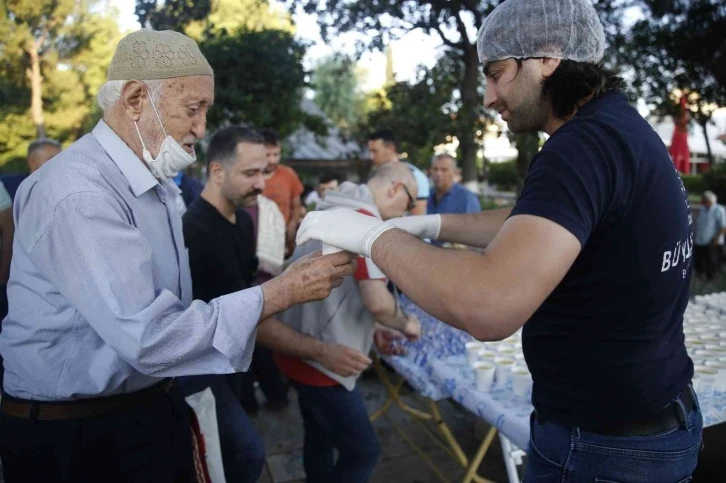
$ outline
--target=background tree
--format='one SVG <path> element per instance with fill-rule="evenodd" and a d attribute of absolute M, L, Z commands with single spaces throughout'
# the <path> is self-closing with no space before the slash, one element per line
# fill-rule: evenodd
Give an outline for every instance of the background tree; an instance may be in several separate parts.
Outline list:
<path fill-rule="evenodd" d="M 323 133 L 327 130 L 322 120 L 303 111 L 301 104 L 307 74 L 302 63 L 307 47 L 293 37 L 294 30 L 288 13 L 272 6 L 265 0 L 215 0 L 198 3 L 190 0 L 167 0 L 160 6 L 153 0 L 137 0 L 136 12 L 141 24 L 156 28 L 168 28 L 186 33 L 197 40 L 203 53 L 215 72 L 215 103 L 208 115 L 209 130 L 232 123 L 249 123 L 259 127 L 274 127 L 283 136 L 290 134 L 303 124 L 316 133 Z"/>
<path fill-rule="evenodd" d="M 706 141 L 709 161 L 713 162 L 708 131 L 711 116 L 717 105 L 726 106 L 726 3 L 709 0 L 642 0 L 641 4 L 645 15 L 633 25 L 626 42 L 621 46 L 620 53 L 634 69 L 633 86 L 654 108 L 654 112 L 662 116 L 679 114 L 678 104 L 681 94 L 685 95 L 692 119 L 700 126 Z"/>
<path fill-rule="evenodd" d="M 475 125 L 480 122 L 476 108 L 482 104 L 480 69 L 475 44 L 475 33 L 483 18 L 500 2 L 496 0 L 408 0 L 394 1 L 362 0 L 354 2 L 343 0 L 290 0 L 291 4 L 301 6 L 308 13 L 317 14 L 322 36 L 326 40 L 339 33 L 351 31 L 362 32 L 366 38 L 360 42 L 360 49 L 372 48 L 382 50 L 392 38 L 399 37 L 411 31 L 419 29 L 440 37 L 448 52 L 463 67 L 455 87 L 457 94 L 447 93 L 461 98 L 456 112 L 451 113 L 456 124 L 464 182 L 477 179 L 476 159 L 478 148 L 475 138 Z M 405 139 L 401 133 L 396 133 L 401 139 Z"/>
<path fill-rule="evenodd" d="M 365 96 L 360 87 L 360 73 L 352 59 L 340 55 L 333 55 L 320 61 L 313 70 L 311 86 L 315 93 L 314 102 L 344 135 L 349 136 L 352 129 L 360 120 L 364 114 L 365 102 Z"/>
<path fill-rule="evenodd" d="M 16 71 L 9 77 L 19 84 L 17 68 L 25 75 L 31 96 L 31 115 L 36 128 L 38 138 L 46 135 L 43 101 L 43 72 L 54 70 L 60 57 L 68 57 L 84 43 L 83 33 L 73 25 L 84 20 L 87 7 L 86 2 L 79 2 L 72 0 L 5 0 L 0 6 L 3 11 L 3 24 L 0 28 L 4 44 L 3 53 L 6 73 Z"/>
<path fill-rule="evenodd" d="M 391 129 L 396 135 L 399 152 L 407 156 L 407 161 L 426 167 L 430 161 L 434 147 L 453 137 L 458 135 L 460 127 L 457 116 L 460 109 L 462 100 L 457 94 L 456 88 L 460 77 L 460 72 L 463 67 L 456 56 L 442 55 L 431 70 L 420 66 L 415 83 L 399 82 L 376 94 L 377 99 L 373 99 L 369 104 L 373 106 L 364 122 L 359 125 L 358 130 L 361 134 L 384 128 Z M 483 119 L 483 109 L 480 104 L 475 111 L 479 119 Z M 483 123 L 473 127 L 483 129 Z"/>
<path fill-rule="evenodd" d="M 104 80 L 113 50 L 121 35 L 114 17 L 115 11 L 105 12 L 94 3 L 75 1 L 58 1 L 16 0 L 0 3 L 5 15 L 0 22 L 0 35 L 3 39 L 3 47 L 0 51 L 0 165 L 5 172 L 22 171 L 27 169 L 24 163 L 25 152 L 29 143 L 40 136 L 53 137 L 66 145 L 82 135 L 99 117 L 94 100 L 97 90 Z"/>
<path fill-rule="evenodd" d="M 363 33 L 364 39 L 359 42 L 360 49 L 372 48 L 381 50 L 393 38 L 400 37 L 414 30 L 421 30 L 439 37 L 450 55 L 462 66 L 452 95 L 460 100 L 453 113 L 458 137 L 463 181 L 474 181 L 477 177 L 477 127 L 484 120 L 480 114 L 483 97 L 483 84 L 476 46 L 476 33 L 484 18 L 502 1 L 498 0 L 361 0 L 354 2 L 343 0 L 288 0 L 289 4 L 302 7 L 305 12 L 316 14 L 323 38 L 327 40 L 338 33 L 353 31 Z M 595 5 L 603 19 L 609 39 L 622 41 L 621 29 L 622 11 L 627 5 L 620 0 L 595 0 Z"/>

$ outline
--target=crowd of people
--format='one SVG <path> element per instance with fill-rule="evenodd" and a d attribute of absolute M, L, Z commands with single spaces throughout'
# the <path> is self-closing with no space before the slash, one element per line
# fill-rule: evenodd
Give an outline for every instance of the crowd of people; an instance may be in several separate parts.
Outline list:
<path fill-rule="evenodd" d="M 184 398 L 208 388 L 214 394 L 224 472 L 228 482 L 257 482 L 264 464 L 264 438 L 249 421 L 260 410 L 254 387 L 258 381 L 269 410 L 287 407 L 289 384 L 295 389 L 305 431 L 304 466 L 310 483 L 368 482 L 381 453 L 356 380 L 371 363 L 370 349 L 394 356 L 405 352 L 401 342 L 421 337 L 421 323 L 398 307 L 398 289 L 427 312 L 481 340 L 502 340 L 522 328 L 525 358 L 534 378 L 533 412 L 526 481 L 642 481 L 689 481 L 701 446 L 702 417 L 691 384 L 693 366 L 685 350 L 682 327 L 691 272 L 690 249 L 694 242 L 688 203 L 663 143 L 621 93 L 622 79 L 602 66 L 605 34 L 592 6 L 587 0 L 560 0 L 544 3 L 507 0 L 486 17 L 476 44 L 487 79 L 485 105 L 498 111 L 513 132 L 545 131 L 551 136 L 535 159 L 515 207 L 481 212 L 477 197 L 458 183 L 457 159 L 450 154 L 433 155 L 428 175 L 399 157 L 393 132 L 382 130 L 368 136 L 371 176 L 357 184 L 321 172 L 317 187 L 307 193 L 296 171 L 282 163 L 282 144 L 274 130 L 228 125 L 209 136 L 204 183 L 185 171 L 196 159 L 195 144 L 206 137 L 206 115 L 214 100 L 214 73 L 194 41 L 178 32 L 141 30 L 127 35 L 117 46 L 98 100 L 104 115 L 92 131 L 63 151 L 53 140 L 36 140 L 27 151 L 31 173 L 12 198 L 0 189 L 1 284 L 7 283 L 8 306 L 0 335 L 4 372 L 0 419 L 0 456 L 6 481 L 123 482 L 206 481 L 194 415 Z M 699 261 L 699 247 L 715 245 L 724 232 L 724 216 L 708 194 L 695 244 Z M 476 250 L 445 250 L 451 243 Z"/>

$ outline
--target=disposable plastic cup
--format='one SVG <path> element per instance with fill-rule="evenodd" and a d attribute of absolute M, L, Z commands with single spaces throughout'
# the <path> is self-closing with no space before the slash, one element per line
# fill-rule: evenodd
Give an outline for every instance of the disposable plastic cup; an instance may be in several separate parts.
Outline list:
<path fill-rule="evenodd" d="M 495 379 L 498 384 L 505 384 L 507 381 L 516 362 L 513 357 L 500 356 L 495 359 L 496 368 L 496 372 Z"/>
<path fill-rule="evenodd" d="M 478 391 L 484 392 L 488 392 L 491 390 L 494 380 L 496 369 L 495 364 L 489 361 L 479 361 L 474 364 L 474 368 L 476 376 L 476 387 Z"/>
<path fill-rule="evenodd" d="M 485 349 L 480 349 L 477 353 L 477 361 L 490 361 L 493 365 L 495 360 L 498 355 L 497 352 L 491 350 L 487 348 L 483 348 Z"/>
<path fill-rule="evenodd" d="M 484 348 L 484 344 L 480 342 L 469 342 L 465 344 L 465 347 L 469 364 L 473 366 L 474 363 L 477 362 L 477 355 L 478 351 Z"/>
<path fill-rule="evenodd" d="M 517 365 L 511 369 L 512 385 L 512 389 L 515 395 L 524 398 L 528 397 L 532 388 L 532 381 L 531 374 L 528 369 L 524 366 Z"/>

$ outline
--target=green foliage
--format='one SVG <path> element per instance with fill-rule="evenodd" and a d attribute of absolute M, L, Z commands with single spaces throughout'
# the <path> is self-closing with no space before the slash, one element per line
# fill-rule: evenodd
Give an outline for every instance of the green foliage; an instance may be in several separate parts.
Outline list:
<path fill-rule="evenodd" d="M 707 188 L 714 192 L 719 200 L 726 200 L 726 163 L 713 164 L 708 171 L 703 176 Z"/>
<path fill-rule="evenodd" d="M 508 162 L 490 163 L 489 166 L 489 170 L 488 179 L 489 183 L 495 185 L 499 191 L 513 191 L 517 189 L 520 178 L 517 169 L 517 163 L 514 161 L 506 161 Z"/>
<path fill-rule="evenodd" d="M 726 105 L 726 43 L 723 36 L 726 31 L 726 8 L 723 3 L 710 0 L 686 0 L 674 2 L 667 2 L 660 0 L 645 0 L 646 15 L 634 24 L 626 42 L 620 47 L 620 54 L 626 62 L 634 67 L 633 86 L 643 96 L 647 102 L 655 106 L 655 112 L 661 116 L 678 114 L 678 103 L 681 93 L 685 95 L 692 118 L 700 125 L 705 132 L 716 105 Z"/>
<path fill-rule="evenodd" d="M 316 133 L 324 134 L 326 130 L 323 120 L 305 113 L 301 106 L 303 90 L 306 85 L 306 73 L 301 63 L 307 47 L 292 36 L 294 31 L 290 15 L 273 6 L 266 0 L 220 0 L 197 2 L 189 0 L 166 0 L 161 6 L 154 0 L 137 0 L 137 13 L 142 23 L 158 28 L 162 26 L 184 32 L 198 41 L 201 49 L 215 72 L 215 103 L 208 116 L 209 130 L 229 124 L 249 123 L 259 127 L 274 127 L 283 136 L 292 133 L 303 124 Z"/>
<path fill-rule="evenodd" d="M 708 189 L 708 186 L 706 180 L 703 175 L 697 174 L 690 175 L 688 174 L 681 174 L 681 179 L 686 190 L 690 194 L 695 194 L 699 195 Z"/>
<path fill-rule="evenodd" d="M 135 12 L 142 27 L 152 28 L 156 30 L 171 30 L 182 31 L 185 26 L 192 22 L 207 18 L 211 11 L 211 4 L 210 0 L 174 0 L 164 1 L 159 5 L 159 0 L 137 0 Z"/>
<path fill-rule="evenodd" d="M 444 82 L 446 78 L 444 70 L 435 68 L 430 71 L 421 68 L 419 72 L 419 80 L 413 83 L 399 82 L 389 87 L 385 93 L 378 93 L 372 104 L 377 107 L 368 113 L 367 119 L 358 126 L 361 141 L 365 141 L 365 137 L 369 132 L 384 128 L 392 130 L 397 136 L 399 153 L 406 154 L 409 162 L 422 166 L 427 166 L 433 154 L 433 147 L 444 142 L 447 136 L 456 135 L 455 114 L 451 112 L 452 92 Z M 448 61 L 444 56 L 443 61 Z"/>
<path fill-rule="evenodd" d="M 339 129 L 343 134 L 348 135 L 356 124 L 362 118 L 365 107 L 365 96 L 360 88 L 355 64 L 351 59 L 340 56 L 332 56 L 319 62 L 313 72 L 311 85 L 315 91 L 314 102 Z"/>
<path fill-rule="evenodd" d="M 421 166 L 427 166 L 434 152 L 434 147 L 444 143 L 454 135 L 460 139 L 464 136 L 476 137 L 474 133 L 469 133 L 469 125 L 462 124 L 460 116 L 463 101 L 458 88 L 460 75 L 464 67 L 460 54 L 447 51 L 439 59 L 436 65 L 430 70 L 420 66 L 416 82 L 398 82 L 377 93 L 368 101 L 369 111 L 365 120 L 358 125 L 358 132 L 362 142 L 368 132 L 383 128 L 392 129 L 399 141 L 399 152 L 408 154 L 408 161 Z M 488 113 L 483 109 L 483 104 L 478 104 L 474 110 L 476 121 L 473 125 L 474 130 L 483 130 L 488 119 Z"/>
<path fill-rule="evenodd" d="M 94 2 L 35 0 L 15 0 L 0 3 L 4 15 L 0 22 L 0 33 L 3 39 L 3 47 L 0 51 L 0 169 L 5 172 L 26 168 L 24 160 L 28 144 L 37 137 L 37 129 L 30 114 L 31 96 L 30 80 L 28 76 L 30 49 L 38 48 L 42 79 L 42 97 L 46 134 L 66 145 L 72 143 L 93 125 L 92 121 L 98 118 L 94 98 L 103 81 L 115 46 L 121 36 L 112 10 L 107 13 L 97 11 Z"/>
<path fill-rule="evenodd" d="M 305 85 L 305 73 L 302 62 L 306 47 L 293 38 L 289 32 L 276 30 L 265 30 L 258 32 L 242 32 L 230 36 L 226 32 L 204 39 L 199 46 L 215 72 L 215 103 L 208 116 L 208 122 L 212 128 L 231 123 L 251 123 L 260 127 L 274 127 L 283 136 L 290 134 L 303 123 L 315 132 L 324 133 L 325 128 L 321 120 L 302 111 L 301 101 Z"/>

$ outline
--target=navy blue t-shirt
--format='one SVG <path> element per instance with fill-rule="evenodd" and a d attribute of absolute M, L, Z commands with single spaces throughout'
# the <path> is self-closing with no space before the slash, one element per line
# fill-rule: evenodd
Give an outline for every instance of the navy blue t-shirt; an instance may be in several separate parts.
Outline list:
<path fill-rule="evenodd" d="M 682 322 L 688 299 L 693 243 L 690 209 L 684 188 L 661 139 L 620 93 L 611 92 L 585 104 L 575 117 L 555 132 L 532 161 L 523 189 L 511 216 L 527 214 L 546 218 L 566 228 L 581 242 L 582 250 L 566 276 L 523 328 L 523 351 L 534 380 L 533 403 L 545 419 L 570 426 L 591 427 L 639 420 L 657 412 L 684 389 L 693 376 L 693 365 L 685 349 Z"/>

